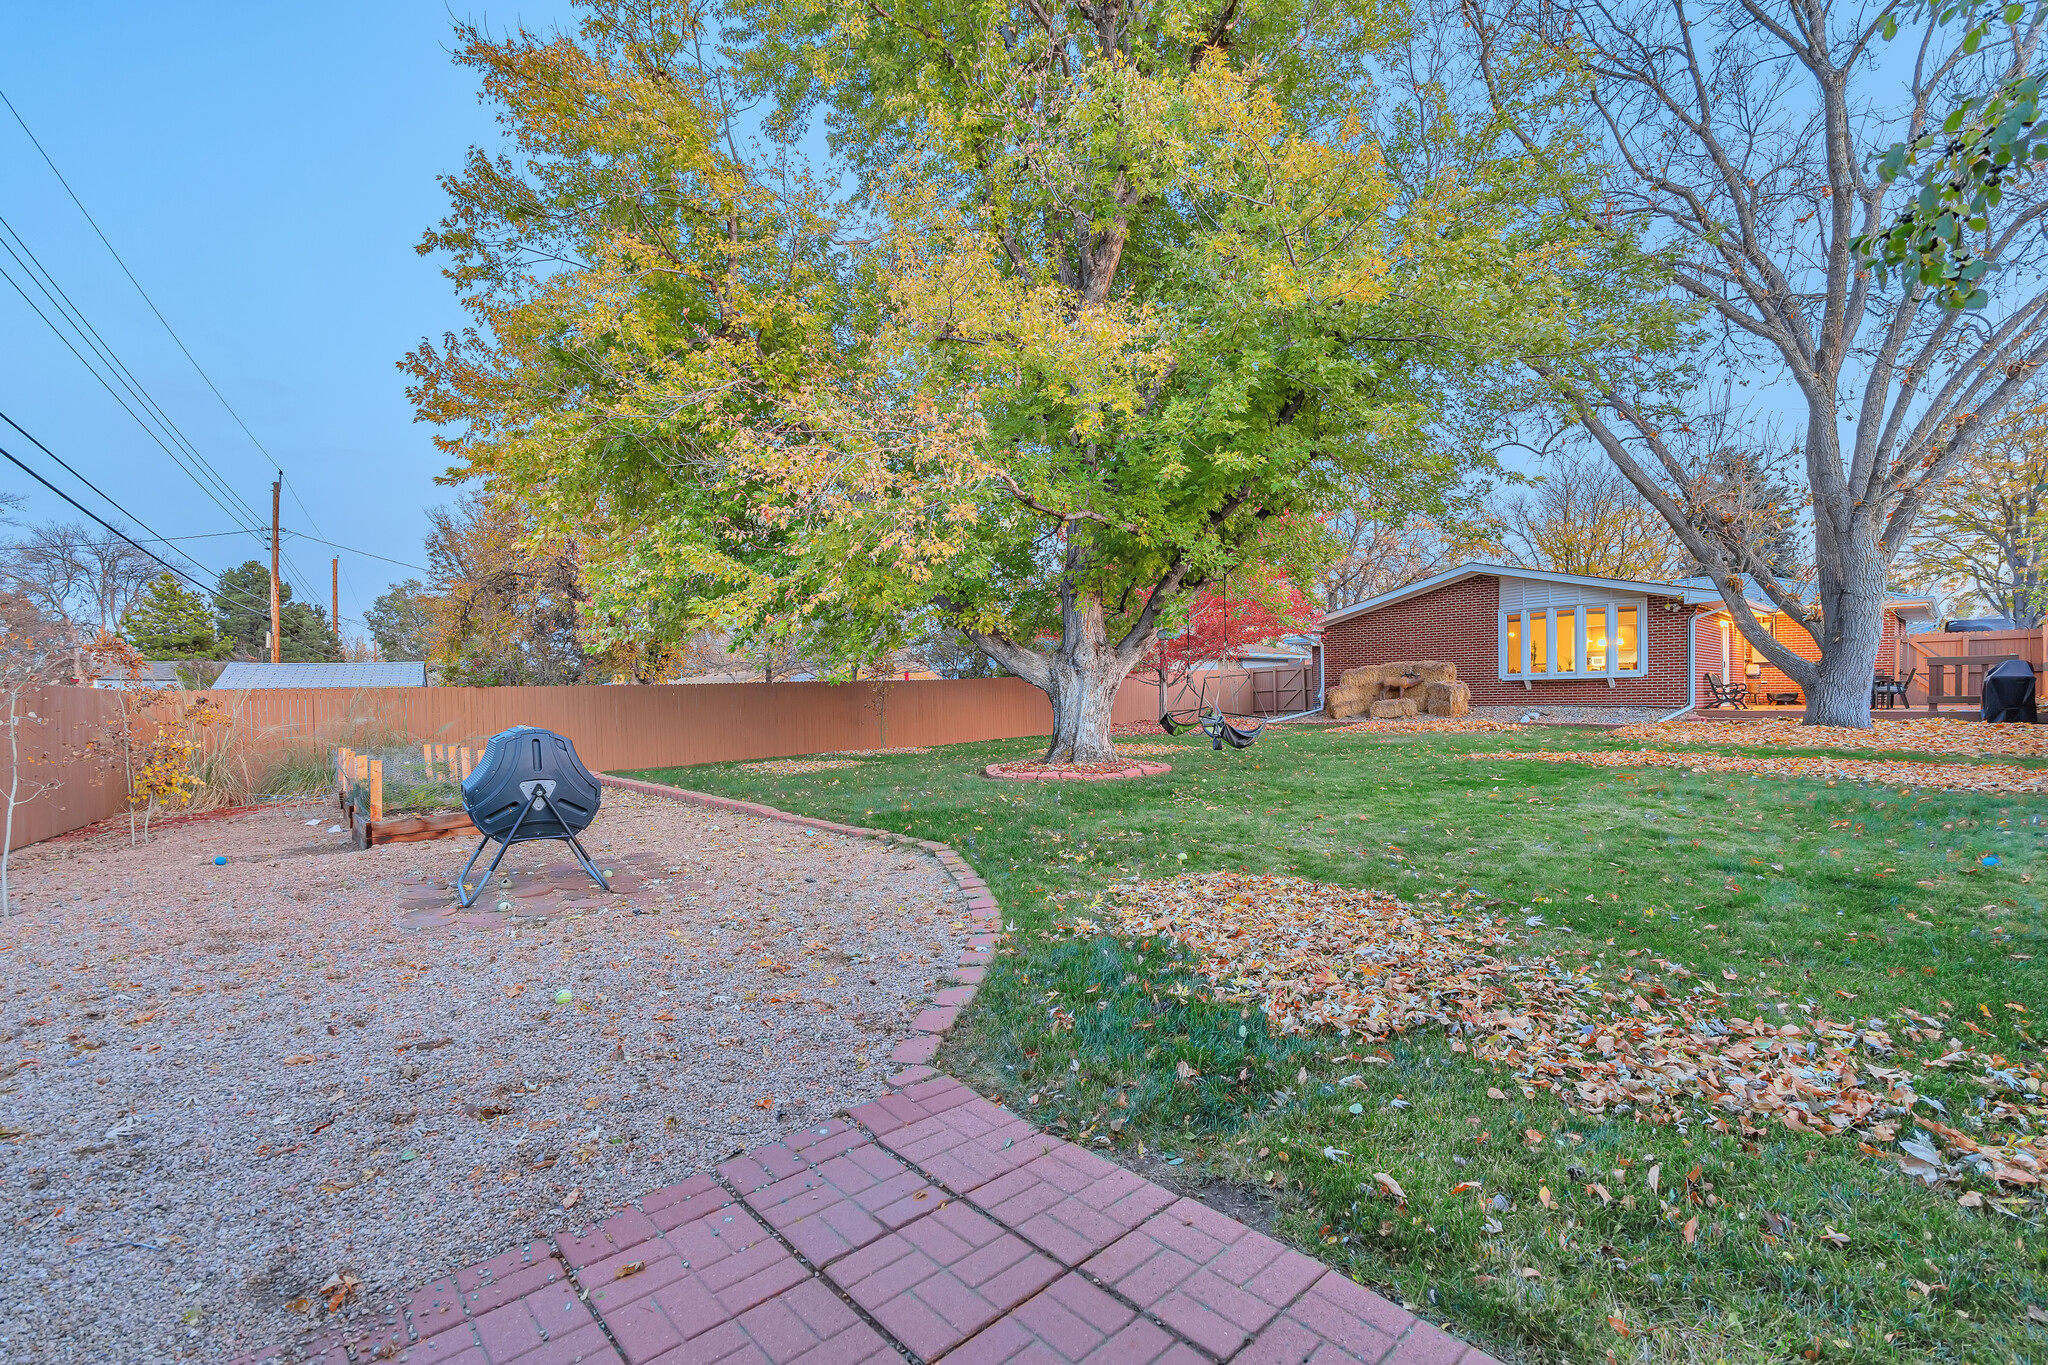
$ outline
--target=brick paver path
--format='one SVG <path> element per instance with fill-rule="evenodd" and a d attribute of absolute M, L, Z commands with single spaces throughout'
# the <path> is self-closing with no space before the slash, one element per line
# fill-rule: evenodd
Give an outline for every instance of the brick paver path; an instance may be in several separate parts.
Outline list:
<path fill-rule="evenodd" d="M 1183 1365 L 1232 1360 L 1247 1365 L 1490 1365 L 1492 1359 L 1321 1264 L 1196 1202 L 1178 1197 L 1083 1149 L 1045 1134 L 948 1077 L 930 1076 L 855 1110 L 654 1193 L 593 1227 L 541 1239 L 428 1285 L 372 1325 L 246 1356 L 238 1365 L 306 1358 L 324 1365 L 573 1365 L 832 1365 L 941 1360 L 960 1365 Z"/>

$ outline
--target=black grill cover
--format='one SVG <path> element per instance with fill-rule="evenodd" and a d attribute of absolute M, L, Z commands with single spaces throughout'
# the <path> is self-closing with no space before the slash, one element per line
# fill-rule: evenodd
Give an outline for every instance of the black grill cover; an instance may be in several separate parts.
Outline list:
<path fill-rule="evenodd" d="M 601 786 L 580 760 L 569 739 L 537 727 L 515 726 L 490 738 L 483 757 L 462 784 L 463 807 L 482 834 L 503 840 L 517 820 L 520 838 L 559 838 L 578 834 L 593 821 L 600 807 Z M 546 805 L 535 805 L 533 798 L 538 783 L 562 818 L 556 819 Z M 529 806 L 523 821 L 519 813 Z"/>
<path fill-rule="evenodd" d="M 2035 674 L 2031 666 L 2023 660 L 2014 659 L 1995 665 L 1985 672 L 1982 688 L 1981 717 L 1986 722 L 2038 724 Z"/>

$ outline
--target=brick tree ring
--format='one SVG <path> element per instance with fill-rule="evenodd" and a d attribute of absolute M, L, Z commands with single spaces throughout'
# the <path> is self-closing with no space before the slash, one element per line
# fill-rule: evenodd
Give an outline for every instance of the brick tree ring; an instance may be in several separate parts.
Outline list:
<path fill-rule="evenodd" d="M 1049 764 L 1027 760 L 989 765 L 983 769 L 983 776 L 993 779 L 1033 781 L 1054 780 L 1097 781 L 1139 778 L 1171 772 L 1171 765 L 1166 763 L 1134 760 L 1100 763 Z"/>

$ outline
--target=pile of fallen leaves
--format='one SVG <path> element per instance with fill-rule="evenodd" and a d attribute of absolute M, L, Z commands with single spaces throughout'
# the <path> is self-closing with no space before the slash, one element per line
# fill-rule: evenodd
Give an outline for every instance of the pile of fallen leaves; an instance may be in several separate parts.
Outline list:
<path fill-rule="evenodd" d="M 1325 1029 L 1371 1041 L 1429 1026 L 1450 1031 L 1453 1046 L 1510 1073 L 1526 1098 L 1547 1090 L 1575 1109 L 1759 1137 L 1771 1121 L 1802 1132 L 1848 1136 L 1930 1184 L 1976 1172 L 2003 1187 L 2036 1187 L 2048 1169 L 2048 1076 L 2038 1064 L 1981 1052 L 1946 1037 L 1946 1019 L 1905 1009 L 1893 1021 L 1812 1019 L 1779 1024 L 1727 1015 L 1717 990 L 1697 980 L 1682 997 L 1655 981 L 1606 980 L 1550 956 L 1508 957 L 1510 921 L 1465 897 L 1444 896 L 1437 908 L 1414 908 L 1387 894 L 1281 877 L 1217 873 L 1116 888 L 1108 894 L 1109 923 L 1072 920 L 1075 931 L 1175 944 L 1221 999 L 1259 1003 L 1271 1025 L 1285 1034 Z M 1918 1094 L 1902 1043 L 1932 1046 L 1922 1069 L 1963 1077 L 1986 1093 L 1986 1136 L 1974 1136 L 1943 1123 L 1941 1102 Z M 1667 975 L 1690 979 L 1688 967 L 1658 960 Z M 2035 1129 L 1992 1140 L 1991 1127 Z"/>
<path fill-rule="evenodd" d="M 1170 765 L 1137 758 L 1120 759 L 1101 762 L 1048 763 L 1035 760 L 1021 760 L 987 765 L 983 770 L 984 775 L 993 778 L 1025 779 L 1094 778 L 1128 778 L 1141 777 L 1169 771 Z"/>
<path fill-rule="evenodd" d="M 1934 756 L 1998 756 L 2048 758 L 2048 727 L 2020 724 L 1995 724 L 1931 717 L 1911 720 L 1876 720 L 1871 729 L 1805 725 L 1793 720 L 1776 718 L 1751 721 L 1682 721 L 1621 727 L 1609 732 L 1617 738 L 1669 744 L 1896 751 Z"/>
<path fill-rule="evenodd" d="M 1117 743 L 1113 746 L 1118 756 L 1141 757 L 1185 753 L 1189 746 L 1183 744 L 1156 742 L 1154 743 Z"/>
<path fill-rule="evenodd" d="M 1333 728 L 1332 733 L 1405 733 L 1422 732 L 1455 733 L 1517 732 L 1527 728 L 1519 724 L 1469 716 L 1458 718 L 1422 716 L 1410 719 L 1386 720 L 1371 719 L 1358 721 Z"/>
<path fill-rule="evenodd" d="M 786 758 L 745 763 L 738 765 L 740 771 L 772 775 L 798 775 L 858 767 L 863 765 L 862 760 L 851 758 Z"/>
<path fill-rule="evenodd" d="M 1869 783 L 1906 789 L 1929 788 L 1985 793 L 2048 794 L 2048 772 L 2006 764 L 1966 764 L 1796 756 L 1772 757 L 1670 752 L 1646 749 L 1609 751 L 1488 752 L 1464 756 L 1477 761 L 1531 760 L 1605 767 L 1661 766 L 1700 772 L 1745 773 L 1768 777 Z"/>

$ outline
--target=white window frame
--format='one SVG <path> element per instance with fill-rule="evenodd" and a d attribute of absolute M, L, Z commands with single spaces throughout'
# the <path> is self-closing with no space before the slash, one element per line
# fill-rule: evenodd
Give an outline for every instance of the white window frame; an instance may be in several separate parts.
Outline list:
<path fill-rule="evenodd" d="M 1649 635 L 1649 606 L 1647 598 L 1588 596 L 1574 603 L 1499 611 L 1497 627 L 1498 676 L 1501 681 L 1518 681 L 1526 684 L 1643 677 L 1648 673 Z M 1555 653 L 1559 617 L 1571 622 L 1574 648 L 1571 671 L 1530 672 L 1531 620 L 1544 620 L 1548 649 Z M 1631 670 L 1618 667 L 1619 612 L 1632 607 L 1637 613 L 1637 666 Z M 1594 672 L 1586 668 L 1586 617 L 1597 614 L 1605 616 L 1606 668 Z M 1520 672 L 1509 671 L 1508 624 L 1511 617 L 1519 620 Z"/>

